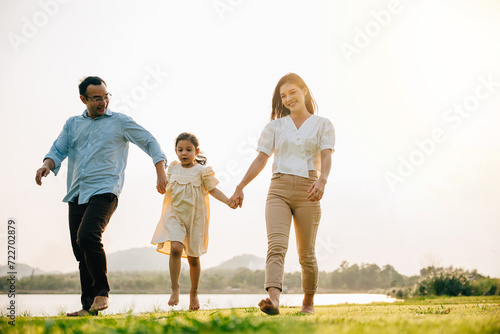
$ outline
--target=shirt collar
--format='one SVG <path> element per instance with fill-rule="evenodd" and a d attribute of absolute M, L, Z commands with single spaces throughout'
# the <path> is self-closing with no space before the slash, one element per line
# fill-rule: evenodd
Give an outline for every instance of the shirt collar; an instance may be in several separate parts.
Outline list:
<path fill-rule="evenodd" d="M 95 119 L 97 119 L 103 116 L 105 116 L 109 117 L 113 115 L 114 114 L 108 107 L 104 115 L 100 116 Z M 89 118 L 88 115 L 88 111 L 89 110 L 85 109 L 82 115 L 85 118 Z"/>

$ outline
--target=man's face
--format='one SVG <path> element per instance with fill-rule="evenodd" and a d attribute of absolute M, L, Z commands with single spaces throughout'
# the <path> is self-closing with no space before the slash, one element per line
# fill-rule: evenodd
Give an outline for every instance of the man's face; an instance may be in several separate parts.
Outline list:
<path fill-rule="evenodd" d="M 86 96 L 81 95 L 80 97 L 82 102 L 87 105 L 88 117 L 93 119 L 100 116 L 104 115 L 107 109 L 109 102 L 109 97 L 106 85 L 103 84 L 99 85 L 90 85 L 87 87 Z"/>

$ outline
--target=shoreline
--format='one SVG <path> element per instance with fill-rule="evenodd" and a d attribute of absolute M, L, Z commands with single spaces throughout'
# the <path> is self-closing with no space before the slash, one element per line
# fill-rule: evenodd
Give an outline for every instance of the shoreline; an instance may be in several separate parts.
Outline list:
<path fill-rule="evenodd" d="M 65 291 L 43 290 L 17 290 L 15 294 L 22 295 L 70 295 L 72 294 L 79 295 L 80 291 L 75 290 Z M 336 291 L 318 291 L 315 295 L 336 294 L 362 294 L 385 295 L 390 296 L 392 295 L 386 291 L 375 291 L 371 290 L 367 291 L 360 291 L 356 290 L 342 291 L 334 290 Z M 265 290 L 257 291 L 223 291 L 217 290 L 215 291 L 207 291 L 199 292 L 200 294 L 211 295 L 236 295 L 263 294 L 267 294 Z M 115 291 L 111 290 L 109 294 L 122 295 L 149 295 L 168 294 L 171 292 L 167 289 L 163 291 L 136 291 L 132 292 L 128 291 Z M 285 292 L 282 292 L 281 295 L 289 295 L 304 294 L 300 291 L 289 291 Z M 189 295 L 189 290 L 185 291 L 181 291 L 180 295 Z M 8 294 L 0 292 L 0 296 Z"/>

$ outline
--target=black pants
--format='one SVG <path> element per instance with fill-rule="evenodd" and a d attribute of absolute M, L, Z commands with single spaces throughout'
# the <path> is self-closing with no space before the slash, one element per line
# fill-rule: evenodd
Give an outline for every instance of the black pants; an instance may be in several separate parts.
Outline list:
<path fill-rule="evenodd" d="M 107 265 L 105 252 L 101 241 L 102 235 L 112 215 L 116 209 L 118 202 L 117 196 L 111 193 L 105 193 L 92 196 L 87 204 L 78 205 L 78 196 L 73 202 L 69 202 L 69 222 L 71 242 L 74 254 L 79 264 L 80 278 L 82 294 L 81 299 L 82 305 L 84 310 L 89 310 L 94 300 L 95 296 L 108 296 L 110 290 L 107 277 Z"/>

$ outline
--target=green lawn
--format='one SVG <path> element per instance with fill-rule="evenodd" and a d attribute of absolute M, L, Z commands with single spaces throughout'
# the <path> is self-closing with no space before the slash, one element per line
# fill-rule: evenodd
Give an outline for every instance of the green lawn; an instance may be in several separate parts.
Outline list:
<path fill-rule="evenodd" d="M 360 305 L 348 304 L 329 306 L 317 306 L 315 315 L 301 315 L 298 308 L 289 307 L 281 309 L 282 313 L 278 316 L 266 316 L 256 308 L 224 310 L 212 310 L 193 312 L 179 312 L 111 315 L 81 318 L 53 317 L 17 317 L 15 327 L 8 324 L 8 318 L 2 318 L 0 325 L 1 333 L 173 333 L 222 333 L 226 332 L 241 333 L 403 333 L 500 333 L 500 295 L 489 297 L 461 297 L 414 299 L 403 302 L 390 304 L 385 303 Z"/>

